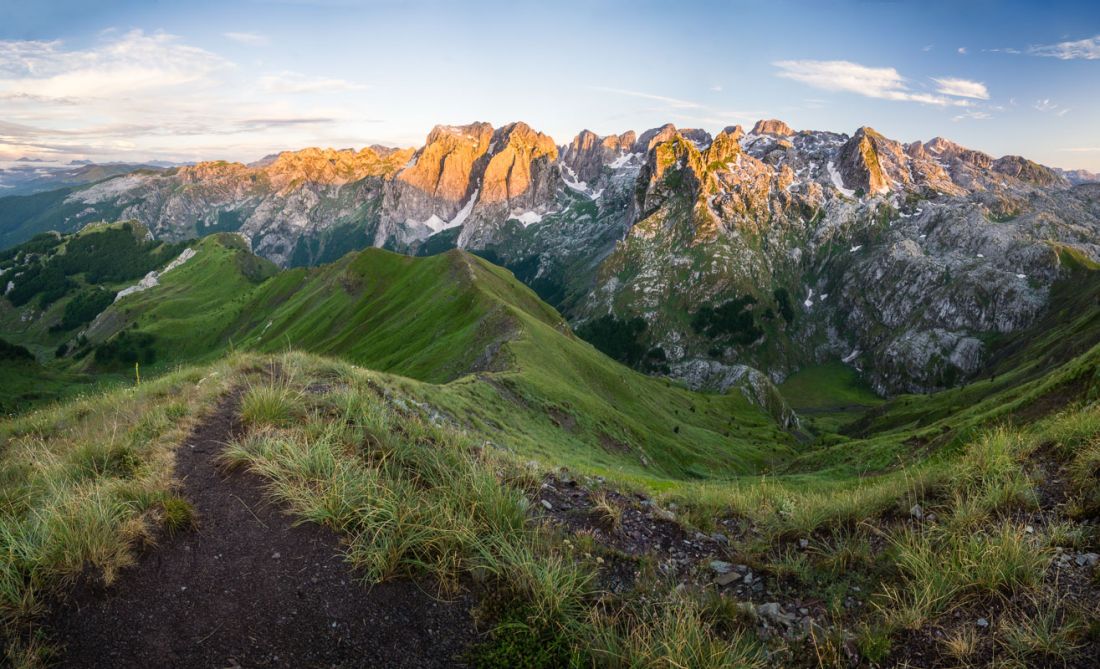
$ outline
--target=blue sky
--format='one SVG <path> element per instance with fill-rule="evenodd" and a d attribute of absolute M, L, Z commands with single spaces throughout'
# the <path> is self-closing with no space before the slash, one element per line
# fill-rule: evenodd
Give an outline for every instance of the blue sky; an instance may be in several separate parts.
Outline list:
<path fill-rule="evenodd" d="M 604 134 L 666 123 L 711 130 L 764 117 L 779 117 L 795 127 L 851 132 L 865 124 L 904 142 L 941 135 L 997 156 L 1013 152 L 1057 167 L 1100 169 L 1100 2 L 627 2 L 607 0 L 521 2 L 422 2 L 411 0 L 273 0 L 161 2 L 5 1 L 0 6 L 0 161 L 25 155 L 51 159 L 254 159 L 272 151 L 309 146 L 419 145 L 434 124 L 524 120 L 564 144 L 583 127 Z"/>

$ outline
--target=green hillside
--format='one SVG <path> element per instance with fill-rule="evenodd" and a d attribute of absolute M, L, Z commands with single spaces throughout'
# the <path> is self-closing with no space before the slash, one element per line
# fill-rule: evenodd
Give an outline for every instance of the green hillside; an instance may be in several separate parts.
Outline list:
<path fill-rule="evenodd" d="M 361 366 L 394 374 L 392 384 L 519 451 L 548 463 L 585 465 L 594 471 L 650 481 L 666 478 L 712 479 L 767 470 L 790 452 L 795 441 L 766 414 L 737 393 L 718 395 L 692 393 L 666 380 L 645 376 L 615 363 L 572 334 L 561 316 L 505 270 L 460 250 L 420 259 L 376 249 L 350 254 L 335 263 L 312 269 L 299 268 L 276 273 L 273 267 L 249 253 L 235 236 L 211 236 L 195 243 L 196 257 L 163 276 L 155 288 L 125 297 L 108 309 L 87 333 L 88 344 L 71 355 L 83 371 L 122 370 L 140 360 L 149 373 L 181 363 L 216 359 L 230 350 L 276 352 L 291 349 L 338 357 Z"/>

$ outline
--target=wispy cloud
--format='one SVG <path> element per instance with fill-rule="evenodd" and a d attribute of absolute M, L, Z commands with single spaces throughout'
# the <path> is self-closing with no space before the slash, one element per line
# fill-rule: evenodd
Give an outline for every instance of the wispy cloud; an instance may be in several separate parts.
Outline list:
<path fill-rule="evenodd" d="M 946 77 L 944 78 L 932 78 L 939 85 L 937 92 L 944 95 L 971 98 L 983 100 L 988 100 L 990 96 L 985 83 L 965 79 Z"/>
<path fill-rule="evenodd" d="M 967 47 L 960 47 L 957 49 L 957 53 L 961 55 L 967 55 L 968 51 Z"/>
<path fill-rule="evenodd" d="M 1060 115 L 1065 113 L 1069 109 L 1062 108 L 1059 104 L 1055 103 L 1049 98 L 1045 98 L 1034 101 L 1033 108 L 1041 112 L 1048 113 L 1048 112 L 1057 113 L 1061 110 Z"/>
<path fill-rule="evenodd" d="M 588 89 L 661 102 L 678 109 L 699 109 L 705 106 L 699 103 L 645 92 L 615 88 L 596 86 L 589 86 Z"/>
<path fill-rule="evenodd" d="M 952 120 L 956 122 L 964 120 L 986 120 L 992 118 L 992 115 L 987 112 L 978 110 L 967 110 L 953 117 Z"/>
<path fill-rule="evenodd" d="M 1053 44 L 1032 46 L 1028 49 L 1028 53 L 1038 56 L 1055 58 L 1063 60 L 1072 60 L 1076 59 L 1093 60 L 1100 59 L 1100 34 L 1094 37 L 1073 41 L 1066 41 Z"/>
<path fill-rule="evenodd" d="M 60 41 L 0 40 L 0 106 L 4 111 L 0 129 L 0 153 L 52 158 L 90 157 L 104 159 L 161 157 L 175 159 L 270 152 L 271 148 L 314 144 L 326 137 L 349 137 L 366 123 L 362 105 L 320 108 L 315 97 L 288 94 L 363 90 L 365 86 L 341 79 L 312 77 L 287 71 L 254 78 L 231 61 L 215 53 L 186 44 L 181 38 L 166 34 L 132 31 L 124 33 L 106 32 L 91 46 L 72 48 Z"/>
<path fill-rule="evenodd" d="M 710 86 L 710 91 L 715 92 L 722 92 L 723 90 L 723 86 L 719 84 L 714 84 Z"/>
<path fill-rule="evenodd" d="M 926 93 L 912 89 L 905 78 L 893 67 L 870 67 L 848 61 L 789 60 L 772 63 L 780 70 L 778 76 L 798 81 L 819 89 L 854 93 L 873 98 L 900 101 L 907 101 L 939 106 L 954 106 L 967 107 L 972 104 L 969 100 L 952 98 L 947 95 Z M 953 79 L 945 79 L 942 81 L 965 81 Z"/>
<path fill-rule="evenodd" d="M 295 72 L 285 71 L 280 73 L 262 76 L 259 80 L 260 87 L 266 92 L 280 94 L 294 94 L 366 90 L 365 85 L 336 78 L 314 77 Z"/>
<path fill-rule="evenodd" d="M 213 73 L 230 65 L 228 61 L 208 51 L 182 44 L 173 36 L 159 33 L 149 35 L 139 31 L 132 31 L 100 48 L 67 51 L 59 41 L 0 41 L 0 92 L 9 96 L 25 96 L 43 99 L 102 98 L 201 82 Z"/>
<path fill-rule="evenodd" d="M 224 32 L 223 37 L 242 44 L 250 46 L 263 46 L 268 45 L 270 41 L 267 36 L 250 32 Z"/>

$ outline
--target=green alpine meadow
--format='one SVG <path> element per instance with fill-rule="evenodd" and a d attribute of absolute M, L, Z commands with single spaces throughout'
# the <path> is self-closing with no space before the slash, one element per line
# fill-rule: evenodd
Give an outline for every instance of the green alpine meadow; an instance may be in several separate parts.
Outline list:
<path fill-rule="evenodd" d="M 74 3 L 52 0 L 0 13 L 0 667 L 627 669 L 1095 667 L 1100 665 L 1100 175 L 1097 123 L 1100 14 L 1088 3 L 730 3 L 628 3 L 368 2 Z"/>

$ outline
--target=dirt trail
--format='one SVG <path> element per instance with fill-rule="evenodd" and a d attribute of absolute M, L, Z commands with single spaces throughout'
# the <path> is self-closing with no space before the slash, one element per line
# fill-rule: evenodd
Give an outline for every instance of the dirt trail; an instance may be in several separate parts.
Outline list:
<path fill-rule="evenodd" d="M 237 429 L 238 396 L 229 396 L 193 432 L 178 452 L 176 474 L 183 482 L 183 494 L 195 507 L 200 517 L 198 529 L 165 538 L 110 587 L 80 585 L 52 619 L 57 641 L 66 645 L 60 667 L 461 667 L 458 659 L 476 636 L 469 612 L 473 601 L 440 602 L 414 582 L 387 582 L 368 589 L 359 584 L 339 555 L 339 541 L 333 533 L 314 525 L 293 526 L 293 519 L 264 498 L 262 479 L 247 473 L 227 474 L 216 466 L 216 456 Z"/>

